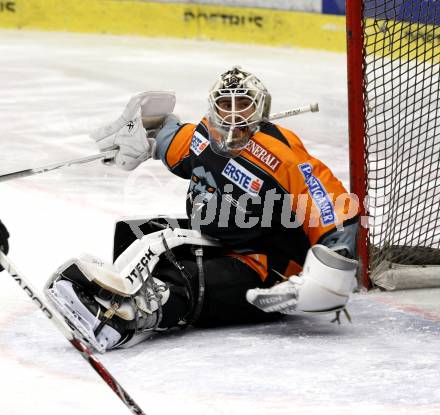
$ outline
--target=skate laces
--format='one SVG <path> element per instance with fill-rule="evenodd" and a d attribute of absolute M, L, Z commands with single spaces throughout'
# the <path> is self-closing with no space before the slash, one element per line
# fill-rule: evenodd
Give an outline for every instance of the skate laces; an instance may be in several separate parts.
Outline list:
<path fill-rule="evenodd" d="M 110 301 L 110 307 L 102 314 L 103 318 L 94 332 L 97 337 L 104 327 L 112 318 L 123 304 L 127 304 L 132 308 L 135 322 L 134 333 L 135 335 L 149 331 L 155 330 L 159 325 L 162 319 L 162 295 L 168 288 L 167 284 L 160 285 L 155 283 L 153 279 L 148 264 L 145 268 L 148 274 L 146 279 L 143 277 L 142 272 L 137 273 L 141 282 L 141 286 L 139 290 L 136 294 L 126 298 L 113 294 Z M 154 301 L 157 305 L 157 309 L 153 311 L 152 302 Z M 99 320 L 100 310 L 95 318 Z M 140 321 L 142 317 L 145 321 Z"/>
<path fill-rule="evenodd" d="M 106 310 L 103 314 L 103 318 L 100 322 L 98 326 L 94 331 L 95 338 L 96 337 L 97 337 L 108 322 L 114 315 L 119 308 L 121 304 L 120 302 L 116 301 L 115 301 L 117 297 L 120 297 L 115 294 L 113 294 L 110 303 L 111 304 L 110 308 Z M 98 317 L 100 313 L 100 309 L 98 307 L 98 313 L 96 317 L 97 320 L 99 321 Z"/>
<path fill-rule="evenodd" d="M 146 265 L 147 274 L 148 274 L 146 279 L 144 279 L 141 272 L 139 272 L 139 277 L 142 283 L 139 292 L 146 304 L 149 310 L 152 310 L 151 302 L 156 301 L 158 309 L 150 314 L 146 311 L 142 309 L 138 303 L 139 300 L 136 300 L 136 296 L 132 298 L 131 302 L 134 312 L 136 324 L 135 325 L 135 335 L 157 329 L 163 317 L 162 304 L 162 293 L 168 289 L 167 285 L 160 286 L 154 282 L 151 272 L 148 265 Z M 139 321 L 142 316 L 148 321 L 144 328 L 139 329 L 140 326 Z M 157 318 L 153 326 L 150 326 L 149 321 L 156 311 L 157 315 Z"/>

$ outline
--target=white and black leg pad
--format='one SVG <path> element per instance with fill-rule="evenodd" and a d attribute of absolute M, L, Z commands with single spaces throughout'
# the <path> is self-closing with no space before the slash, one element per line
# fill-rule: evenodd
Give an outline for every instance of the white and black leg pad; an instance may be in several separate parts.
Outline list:
<path fill-rule="evenodd" d="M 339 310 L 345 307 L 353 290 L 356 286 L 356 277 L 357 261 L 344 257 L 322 245 L 315 245 L 308 250 L 302 273 L 298 276 L 292 276 L 286 281 L 267 289 L 249 289 L 246 296 L 248 302 L 267 312 L 279 312 L 285 314 L 294 314 L 299 311 L 306 312 L 330 312 Z"/>
<path fill-rule="evenodd" d="M 87 307 L 75 289 L 75 285 L 71 281 L 65 280 L 60 280 L 55 282 L 51 288 L 46 292 L 48 297 L 54 304 L 58 311 L 64 316 L 72 330 L 77 333 L 101 353 L 113 348 L 119 342 L 122 337 L 120 333 L 109 325 L 105 325 L 101 331 L 95 336 L 95 332 L 101 322 L 100 318 L 101 316 L 100 307 L 95 306 L 96 311 L 93 313 L 91 307 Z"/>
<path fill-rule="evenodd" d="M 121 345 L 139 334 L 144 339 L 148 330 L 154 330 L 160 321 L 158 311 L 161 306 L 167 302 L 169 295 L 168 286 L 157 278 L 153 278 L 144 285 L 139 284 L 136 292 L 130 293 L 125 290 L 124 281 L 118 281 L 121 277 L 114 273 L 110 265 L 98 262 L 95 257 L 92 262 L 78 259 L 71 260 L 62 265 L 48 282 L 45 288 L 45 293 L 57 309 L 65 318 L 72 330 L 79 335 L 100 352 L 108 350 Z"/>
<path fill-rule="evenodd" d="M 118 343 L 121 338 L 121 334 L 111 326 L 105 325 L 97 335 L 96 331 L 101 322 L 103 311 L 99 304 L 95 299 L 100 293 L 101 287 L 93 282 L 91 278 L 87 276 L 81 266 L 81 262 L 73 260 L 67 262 L 60 267 L 46 285 L 44 290 L 46 295 L 61 315 L 62 314 L 75 334 L 79 335 L 101 353 L 112 348 Z"/>

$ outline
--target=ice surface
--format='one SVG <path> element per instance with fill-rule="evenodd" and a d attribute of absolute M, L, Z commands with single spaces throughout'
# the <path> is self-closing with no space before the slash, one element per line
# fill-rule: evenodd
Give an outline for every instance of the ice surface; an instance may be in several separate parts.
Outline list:
<path fill-rule="evenodd" d="M 274 324 L 184 332 L 158 338 L 125 351 L 114 351 L 101 358 L 148 415 L 287 414 L 440 414 L 439 349 L 440 315 L 436 306 L 426 313 L 414 306 L 403 307 L 396 297 L 381 294 L 355 295 L 350 309 L 354 322 L 340 326 L 329 323 L 330 316 L 299 316 Z M 236 63 L 258 74 L 272 93 L 274 113 L 318 101 L 321 112 L 283 120 L 281 124 L 296 131 L 312 154 L 322 159 L 348 185 L 345 57 L 341 54 L 186 41 L 11 31 L 0 31 L 0 173 L 95 154 L 95 146 L 87 137 L 88 131 L 117 116 L 133 93 L 151 89 L 169 89 L 177 91 L 177 113 L 186 121 L 197 121 L 206 111 L 207 91 L 218 74 Z M 39 288 L 62 262 L 85 251 L 107 259 L 111 258 L 113 224 L 119 217 L 183 212 L 186 182 L 170 175 L 159 162 L 149 162 L 131 174 L 103 166 L 99 162 L 0 184 L 0 216 L 11 230 L 11 257 Z M 76 415 L 129 413 L 123 405 L 34 306 L 4 272 L 0 289 L 0 334 L 1 414 L 12 415 L 34 413 Z"/>

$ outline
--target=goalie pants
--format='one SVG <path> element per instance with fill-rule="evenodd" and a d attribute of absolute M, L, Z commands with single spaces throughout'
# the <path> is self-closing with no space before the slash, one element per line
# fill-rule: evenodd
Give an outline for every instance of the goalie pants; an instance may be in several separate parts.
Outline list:
<path fill-rule="evenodd" d="M 246 299 L 246 291 L 251 288 L 267 286 L 255 271 L 237 258 L 226 256 L 204 258 L 203 263 L 205 290 L 202 309 L 199 317 L 193 325 L 201 327 L 211 327 L 224 325 L 253 323 L 273 321 L 282 317 L 277 313 L 266 313 L 249 304 Z M 172 327 L 188 313 L 190 307 L 182 274 L 176 267 L 164 259 L 157 266 L 154 273 L 156 278 L 168 283 L 170 290 L 170 296 L 163 308 L 163 317 L 159 327 Z M 199 290 L 198 275 L 198 267 L 196 261 L 191 259 L 186 259 L 180 261 L 190 276 L 193 292 L 197 294 Z"/>

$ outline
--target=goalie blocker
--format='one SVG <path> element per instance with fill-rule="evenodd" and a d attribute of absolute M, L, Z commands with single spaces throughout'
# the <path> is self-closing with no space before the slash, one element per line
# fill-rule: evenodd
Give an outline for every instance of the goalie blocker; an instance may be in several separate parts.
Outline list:
<path fill-rule="evenodd" d="M 97 258 L 86 256 L 68 261 L 60 267 L 46 285 L 45 290 L 48 297 L 65 317 L 74 330 L 90 343 L 95 349 L 101 352 L 117 347 L 129 347 L 149 337 L 155 332 L 192 325 L 202 327 L 272 321 L 278 319 L 282 314 L 291 314 L 298 311 L 334 311 L 345 307 L 355 282 L 356 261 L 344 258 L 323 246 L 315 246 L 309 251 L 302 275 L 271 287 L 262 281 L 257 273 L 237 258 L 229 256 L 215 240 L 205 238 L 196 231 L 184 229 L 188 220 L 172 221 L 175 228 L 168 227 L 168 221 L 162 218 L 136 223 L 119 222 L 116 227 L 115 240 L 114 264 L 107 264 Z M 132 229 L 140 231 L 137 239 Z"/>

